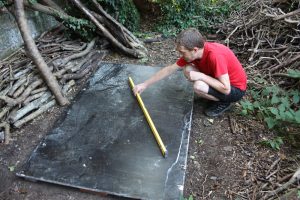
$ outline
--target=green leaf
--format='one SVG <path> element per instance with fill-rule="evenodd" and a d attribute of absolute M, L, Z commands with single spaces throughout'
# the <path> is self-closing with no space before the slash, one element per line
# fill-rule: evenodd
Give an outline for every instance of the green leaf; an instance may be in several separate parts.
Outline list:
<path fill-rule="evenodd" d="M 269 143 L 272 148 L 275 149 L 276 147 L 276 143 L 272 141 L 269 142 L 271 143 Z"/>
<path fill-rule="evenodd" d="M 299 110 L 295 112 L 295 119 L 297 123 L 300 123 L 300 110 Z"/>
<path fill-rule="evenodd" d="M 271 100 L 271 103 L 274 104 L 279 103 L 279 98 L 275 95 L 274 95 Z"/>
<path fill-rule="evenodd" d="M 275 118 L 268 117 L 263 120 L 267 123 L 269 129 L 271 129 L 277 124 L 277 120 L 273 119 Z"/>
<path fill-rule="evenodd" d="M 244 116 L 248 114 L 247 110 L 243 109 L 241 113 L 243 116 L 244 114 Z"/>
<path fill-rule="evenodd" d="M 298 78 L 300 79 L 300 70 L 298 70 L 288 69 L 287 72 L 289 77 Z"/>
<path fill-rule="evenodd" d="M 278 113 L 278 109 L 274 107 L 270 107 L 269 109 L 273 115 L 274 114 L 276 116 L 280 115 Z"/>
<path fill-rule="evenodd" d="M 290 106 L 289 100 L 287 96 L 283 97 L 281 99 L 282 104 L 287 108 L 291 107 Z"/>
<path fill-rule="evenodd" d="M 272 91 L 273 90 L 269 87 L 265 87 L 267 88 L 263 89 L 262 94 L 264 96 L 268 96 Z"/>
<path fill-rule="evenodd" d="M 191 194 L 189 197 L 189 200 L 193 200 L 193 196 Z"/>
<path fill-rule="evenodd" d="M 300 99 L 300 98 L 299 94 L 294 94 L 293 97 L 293 103 L 295 104 L 299 103 Z"/>
<path fill-rule="evenodd" d="M 253 106 L 251 102 L 247 100 L 243 101 L 242 100 L 241 104 L 243 108 L 249 110 L 253 111 Z"/>
<path fill-rule="evenodd" d="M 285 119 L 291 121 L 292 121 L 294 117 L 293 113 L 289 110 L 285 112 Z"/>
<path fill-rule="evenodd" d="M 278 107 L 278 108 L 280 112 L 284 112 L 286 108 L 284 104 L 280 104 Z"/>
<path fill-rule="evenodd" d="M 256 101 L 253 103 L 253 107 L 256 108 L 260 108 L 261 105 L 260 104 L 258 101 Z"/>
<path fill-rule="evenodd" d="M 280 145 L 283 144 L 283 141 L 281 137 L 277 137 L 274 139 L 278 142 L 276 143 L 279 143 Z"/>

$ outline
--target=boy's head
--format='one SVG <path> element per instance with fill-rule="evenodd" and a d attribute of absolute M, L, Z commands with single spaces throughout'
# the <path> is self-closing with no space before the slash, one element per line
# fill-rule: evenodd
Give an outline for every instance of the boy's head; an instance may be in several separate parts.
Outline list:
<path fill-rule="evenodd" d="M 186 48 L 188 50 L 193 50 L 195 46 L 196 47 L 200 49 L 202 49 L 204 46 L 205 39 L 201 34 L 196 28 L 189 28 L 184 30 L 179 33 L 176 39 L 176 43 L 177 47 L 181 46 Z"/>
<path fill-rule="evenodd" d="M 205 41 L 204 37 L 201 34 L 197 29 L 193 28 L 189 28 L 189 29 L 184 30 L 180 33 L 179 34 L 176 39 L 176 49 L 187 62 L 191 62 L 196 59 L 200 59 L 202 57 L 203 53 L 203 49 Z"/>

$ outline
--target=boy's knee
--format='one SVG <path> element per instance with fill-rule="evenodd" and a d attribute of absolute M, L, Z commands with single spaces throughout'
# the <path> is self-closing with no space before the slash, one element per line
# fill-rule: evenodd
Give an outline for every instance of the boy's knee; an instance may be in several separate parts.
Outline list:
<path fill-rule="evenodd" d="M 191 65 L 187 65 L 184 69 L 184 72 L 197 71 L 198 71 L 195 67 Z"/>
<path fill-rule="evenodd" d="M 201 81 L 195 81 L 193 86 L 194 90 L 194 91 L 207 94 L 208 93 L 208 89 L 209 87 L 205 82 Z"/>
<path fill-rule="evenodd" d="M 194 71 L 198 71 L 195 67 L 191 65 L 187 65 L 184 69 L 183 72 L 186 77 L 188 77 L 189 72 Z"/>

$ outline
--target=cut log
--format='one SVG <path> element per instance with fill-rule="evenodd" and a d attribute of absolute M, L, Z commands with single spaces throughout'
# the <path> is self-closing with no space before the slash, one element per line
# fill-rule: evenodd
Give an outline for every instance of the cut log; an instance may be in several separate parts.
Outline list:
<path fill-rule="evenodd" d="M 31 85 L 28 86 L 21 96 L 16 99 L 11 98 L 6 96 L 0 96 L 0 99 L 4 100 L 7 104 L 9 106 L 14 106 L 21 103 L 29 96 L 30 92 L 38 86 L 42 84 L 44 82 L 41 80 L 36 80 L 38 81 L 34 81 Z"/>
<path fill-rule="evenodd" d="M 13 123 L 21 118 L 31 111 L 36 109 L 40 107 L 39 106 L 46 102 L 51 96 L 51 93 L 49 92 L 45 92 L 40 98 L 33 101 L 27 105 L 23 107 L 16 112 L 12 115 L 8 117 L 9 122 Z"/>
<path fill-rule="evenodd" d="M 75 54 L 72 55 L 68 57 L 63 59 L 60 63 L 54 62 L 53 64 L 57 66 L 61 66 L 64 65 L 70 61 L 74 59 L 82 57 L 86 55 L 91 51 L 94 46 L 96 39 L 94 38 L 88 45 L 86 49 L 83 51 L 79 53 Z"/>
<path fill-rule="evenodd" d="M 13 86 L 8 93 L 8 96 L 12 96 L 17 89 L 23 84 L 26 82 L 27 78 L 26 77 L 22 77 L 24 78 L 19 79 Z"/>
<path fill-rule="evenodd" d="M 27 104 L 34 100 L 40 98 L 42 96 L 44 96 L 42 95 L 46 92 L 39 92 L 41 93 L 37 93 L 28 97 L 27 99 L 26 97 L 26 101 L 25 99 L 23 103 L 21 103 L 25 106 L 26 105 L 29 105 Z"/>
<path fill-rule="evenodd" d="M 46 104 L 42 106 L 36 111 L 25 117 L 20 120 L 15 122 L 13 125 L 15 128 L 19 128 L 27 122 L 35 118 L 41 114 L 45 112 L 50 108 L 56 104 L 55 100 L 53 100 L 51 101 Z"/>

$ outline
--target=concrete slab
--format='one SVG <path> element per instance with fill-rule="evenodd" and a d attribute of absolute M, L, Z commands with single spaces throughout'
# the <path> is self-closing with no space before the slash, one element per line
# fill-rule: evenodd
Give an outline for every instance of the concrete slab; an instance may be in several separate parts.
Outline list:
<path fill-rule="evenodd" d="M 49 132 L 34 151 L 17 176 L 37 181 L 41 181 L 79 188 L 92 191 L 101 192 L 126 197 L 140 199 L 161 199 L 172 200 L 179 199 L 182 194 L 184 182 L 193 104 L 193 94 L 191 86 L 181 72 L 177 72 L 169 77 L 148 88 L 142 95 L 143 100 L 162 139 L 168 151 L 168 158 L 163 157 L 136 99 L 133 95 L 128 83 L 128 76 L 132 77 L 136 84 L 149 77 L 161 68 L 124 64 L 118 64 L 102 63 L 96 73 L 89 81 L 85 89 L 77 96 L 66 114 L 58 120 L 53 130 Z"/>

